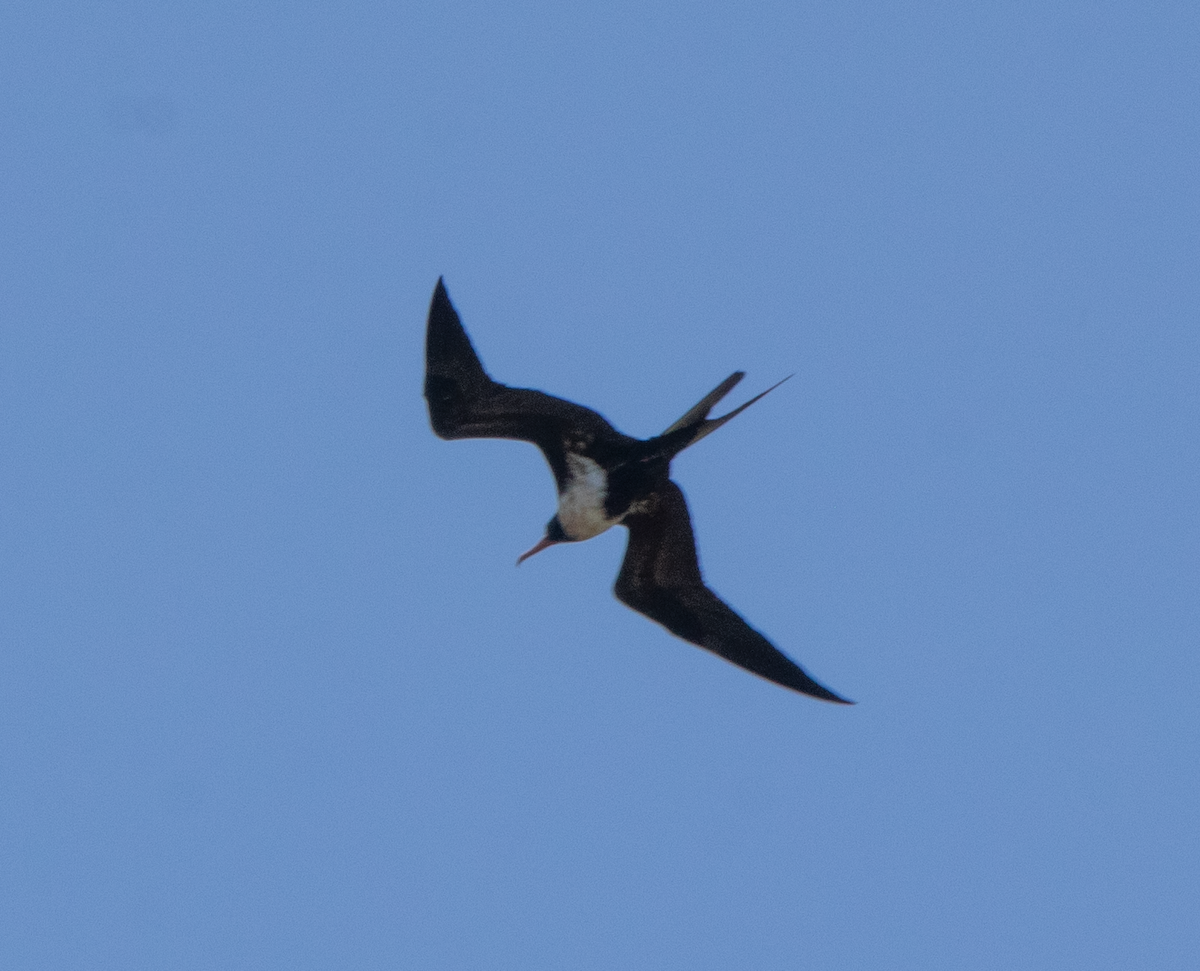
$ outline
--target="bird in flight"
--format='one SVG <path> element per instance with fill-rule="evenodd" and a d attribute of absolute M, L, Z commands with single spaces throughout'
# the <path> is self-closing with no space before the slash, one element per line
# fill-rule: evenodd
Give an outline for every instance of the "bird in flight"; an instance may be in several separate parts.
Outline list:
<path fill-rule="evenodd" d="M 555 478 L 559 505 L 541 540 L 518 559 L 517 564 L 552 545 L 589 539 L 620 523 L 629 529 L 628 547 L 614 588 L 617 599 L 674 634 L 772 682 L 822 700 L 852 704 L 820 684 L 748 624 L 705 585 L 700 571 L 688 509 L 681 489 L 669 478 L 672 458 L 755 403 L 778 384 L 721 417 L 710 420 L 709 412 L 745 375 L 736 371 L 657 437 L 641 440 L 622 434 L 594 410 L 538 391 L 512 388 L 493 380 L 485 371 L 439 278 L 432 299 L 427 322 L 425 395 L 434 432 L 443 439 L 498 438 L 531 442 L 541 449 Z"/>

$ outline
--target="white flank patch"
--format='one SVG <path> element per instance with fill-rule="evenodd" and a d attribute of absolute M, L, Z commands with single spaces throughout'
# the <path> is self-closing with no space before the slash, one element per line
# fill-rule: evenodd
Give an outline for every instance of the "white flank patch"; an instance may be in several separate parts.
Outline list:
<path fill-rule="evenodd" d="M 566 457 L 569 477 L 567 486 L 558 497 L 558 519 L 566 534 L 573 540 L 585 540 L 600 534 L 618 522 L 607 517 L 604 508 L 606 493 L 606 476 L 598 464 L 590 459 L 568 453 Z"/>

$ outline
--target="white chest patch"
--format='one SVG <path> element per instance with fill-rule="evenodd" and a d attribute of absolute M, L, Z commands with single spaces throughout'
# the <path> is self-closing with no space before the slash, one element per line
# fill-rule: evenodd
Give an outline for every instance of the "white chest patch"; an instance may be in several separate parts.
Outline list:
<path fill-rule="evenodd" d="M 617 523 L 620 519 L 608 519 L 603 505 L 606 497 L 606 477 L 599 465 L 590 459 L 568 453 L 566 459 L 569 477 L 567 485 L 558 498 L 558 519 L 567 535 L 573 540 L 585 540 L 598 535 Z"/>

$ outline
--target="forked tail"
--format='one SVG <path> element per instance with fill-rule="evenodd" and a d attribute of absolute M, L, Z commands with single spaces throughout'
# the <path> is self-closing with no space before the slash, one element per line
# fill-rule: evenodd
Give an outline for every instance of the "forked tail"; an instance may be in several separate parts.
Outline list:
<path fill-rule="evenodd" d="M 732 374 L 662 433 L 659 439 L 670 437 L 670 453 L 674 455 L 710 434 L 795 375 L 790 375 L 725 415 L 714 419 L 707 417 L 712 408 L 742 380 L 744 373 L 739 371 Z M 691 434 L 686 434 L 684 430 L 690 430 Z"/>

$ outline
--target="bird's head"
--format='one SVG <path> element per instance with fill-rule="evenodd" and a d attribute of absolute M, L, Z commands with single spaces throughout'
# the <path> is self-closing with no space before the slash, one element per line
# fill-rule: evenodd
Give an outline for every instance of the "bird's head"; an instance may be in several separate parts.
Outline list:
<path fill-rule="evenodd" d="M 545 535 L 536 545 L 519 557 L 517 562 L 518 566 L 527 559 L 537 553 L 555 544 L 572 541 L 565 532 L 556 514 L 547 524 Z"/>

